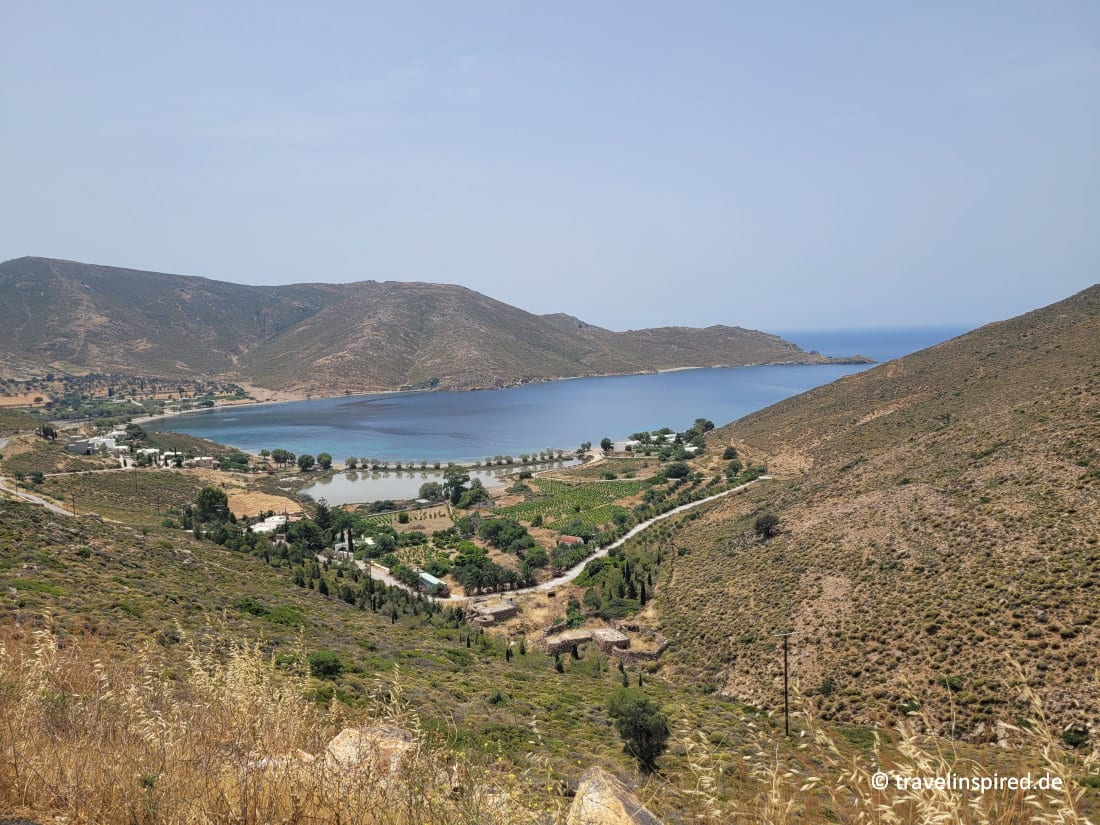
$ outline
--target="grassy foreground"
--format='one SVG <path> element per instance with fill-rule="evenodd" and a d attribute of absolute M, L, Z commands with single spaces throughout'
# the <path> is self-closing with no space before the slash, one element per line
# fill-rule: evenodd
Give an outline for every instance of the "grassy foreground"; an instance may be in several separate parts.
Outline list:
<path fill-rule="evenodd" d="M 0 813 L 72 823 L 187 823 L 378 823 L 383 824 L 564 822 L 569 802 L 559 778 L 538 757 L 538 727 L 532 728 L 528 767 L 524 772 L 459 747 L 448 736 L 428 733 L 402 698 L 399 677 L 389 681 L 370 707 L 354 711 L 337 703 L 317 704 L 303 670 L 277 666 L 258 644 L 234 641 L 229 635 L 202 646 L 187 639 L 169 650 L 154 645 L 120 665 L 111 643 L 92 637 L 62 637 L 47 625 L 33 632 L 9 625 L 0 631 Z M 805 720 L 793 745 L 776 737 L 768 725 L 744 719 L 745 755 L 722 749 L 702 730 L 678 731 L 677 744 L 689 767 L 676 810 L 666 821 L 773 823 L 795 822 L 1082 823 L 1087 786 L 1097 784 L 1097 755 L 1070 764 L 1036 708 L 1027 745 L 983 764 L 906 726 L 858 747 L 827 728 Z M 376 723 L 400 727 L 412 733 L 414 746 L 393 772 L 383 763 L 353 770 L 325 760 L 325 743 L 344 726 Z M 1049 775 L 1061 781 L 1063 790 L 1035 793 L 874 790 L 872 776 L 875 770 L 908 777 Z M 667 795 L 665 776 L 646 777 L 637 792 L 645 802 Z"/>

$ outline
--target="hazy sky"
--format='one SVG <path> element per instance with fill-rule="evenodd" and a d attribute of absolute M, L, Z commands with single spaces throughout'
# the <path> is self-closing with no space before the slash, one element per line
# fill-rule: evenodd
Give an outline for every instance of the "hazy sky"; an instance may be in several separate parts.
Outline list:
<path fill-rule="evenodd" d="M 0 259 L 39 255 L 256 283 L 400 279 L 460 283 L 535 312 L 565 311 L 609 327 L 726 323 L 777 329 L 977 323 L 1018 314 L 1100 281 L 1100 2 L 925 2 L 537 2 L 246 3 L 52 2 L 4 3 L 0 72 Z"/>

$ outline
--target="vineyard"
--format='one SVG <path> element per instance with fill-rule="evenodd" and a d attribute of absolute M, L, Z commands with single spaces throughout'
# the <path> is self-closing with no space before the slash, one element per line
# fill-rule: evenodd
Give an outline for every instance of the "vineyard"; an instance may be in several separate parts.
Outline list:
<path fill-rule="evenodd" d="M 417 524 L 430 523 L 436 520 L 451 518 L 446 506 L 438 506 L 433 508 L 402 511 L 393 511 L 364 517 L 362 520 L 364 524 L 374 526 L 391 526 L 396 527 L 400 524 L 407 524 L 413 526 Z M 410 521 L 404 523 L 399 521 L 400 512 L 407 512 Z M 449 525 L 449 520 L 447 524 L 442 524 L 432 529 L 446 529 Z"/>
<path fill-rule="evenodd" d="M 429 543 L 414 546 L 397 548 L 393 553 L 400 563 L 415 569 L 424 569 L 433 558 L 441 556 L 448 558 L 447 552 L 438 550 Z"/>
<path fill-rule="evenodd" d="M 618 511 L 629 515 L 628 510 L 621 505 L 622 501 L 636 495 L 648 486 L 644 481 L 613 481 L 585 484 L 573 484 L 543 479 L 534 479 L 529 483 L 539 491 L 529 501 L 496 510 L 498 515 L 509 516 L 529 523 L 540 515 L 546 524 L 580 518 L 586 525 L 595 526 L 611 522 Z"/>

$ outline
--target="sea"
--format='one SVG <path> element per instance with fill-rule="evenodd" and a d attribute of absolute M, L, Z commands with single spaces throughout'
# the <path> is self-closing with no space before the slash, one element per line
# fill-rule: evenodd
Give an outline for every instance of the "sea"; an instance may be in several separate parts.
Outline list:
<path fill-rule="evenodd" d="M 707 418 L 719 426 L 784 399 L 873 366 L 849 364 L 687 369 L 654 374 L 569 379 L 504 389 L 456 392 L 408 392 L 340 397 L 202 411 L 148 423 L 147 429 L 180 431 L 253 452 L 283 448 L 298 454 L 328 452 L 338 463 L 351 456 L 406 463 L 469 462 L 554 449 L 573 450 L 584 441 L 596 443 L 606 436 L 618 441 L 635 432 L 662 428 L 685 429 L 697 418 Z M 962 334 L 963 329 L 938 327 L 882 330 L 780 331 L 781 335 L 809 351 L 840 357 L 862 354 L 882 363 Z"/>

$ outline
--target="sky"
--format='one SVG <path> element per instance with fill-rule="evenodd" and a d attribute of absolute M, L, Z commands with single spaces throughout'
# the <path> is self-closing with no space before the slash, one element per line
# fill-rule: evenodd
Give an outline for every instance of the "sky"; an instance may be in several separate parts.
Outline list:
<path fill-rule="evenodd" d="M 605 2 L 187 2 L 7 3 L 3 4 L 5 38 L 0 63 L 0 259 L 37 255 L 257 284 L 374 279 L 458 283 L 533 312 L 566 312 L 610 328 L 724 323 L 771 330 L 977 324 L 1010 316 L 1061 299 L 1100 280 L 1100 4 L 1088 2 Z"/>

